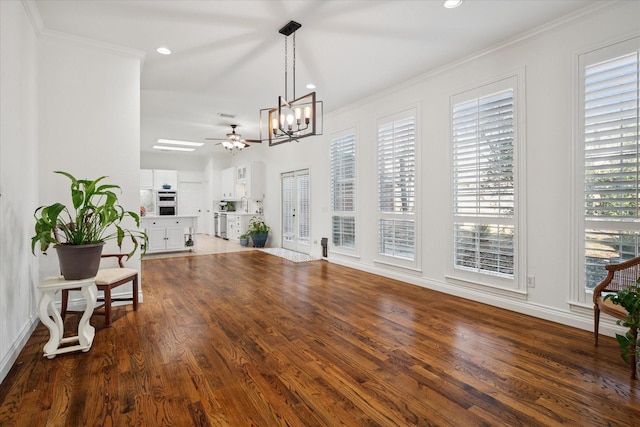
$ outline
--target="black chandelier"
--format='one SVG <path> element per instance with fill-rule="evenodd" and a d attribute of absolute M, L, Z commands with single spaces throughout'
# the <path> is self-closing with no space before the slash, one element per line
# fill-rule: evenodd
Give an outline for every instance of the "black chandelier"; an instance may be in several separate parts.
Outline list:
<path fill-rule="evenodd" d="M 271 146 L 315 135 L 322 135 L 322 101 L 317 101 L 315 91 L 296 99 L 295 85 L 296 55 L 295 33 L 302 25 L 294 21 L 290 22 L 280 29 L 279 33 L 285 36 L 285 78 L 284 97 L 279 95 L 277 107 L 272 107 L 260 110 L 260 139 L 264 141 L 268 140 Z M 293 100 L 289 100 L 288 93 L 288 38 L 293 34 L 292 89 L 292 96 Z"/>

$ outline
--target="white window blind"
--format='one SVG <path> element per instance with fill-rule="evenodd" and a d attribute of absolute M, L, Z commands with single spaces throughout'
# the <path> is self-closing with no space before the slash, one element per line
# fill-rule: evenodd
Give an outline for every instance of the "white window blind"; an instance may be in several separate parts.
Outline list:
<path fill-rule="evenodd" d="M 284 242 L 292 242 L 295 235 L 295 230 L 294 226 L 295 220 L 295 195 L 294 191 L 295 177 L 294 173 L 287 173 L 282 175 L 281 179 L 282 191 L 282 234 Z"/>
<path fill-rule="evenodd" d="M 603 277 L 603 266 L 611 262 L 619 262 L 638 256 L 640 216 L 639 209 L 639 115 L 640 89 L 639 52 L 637 48 L 625 54 L 589 64 L 584 66 L 584 101 L 583 105 L 584 121 L 584 208 L 585 288 L 593 288 Z"/>
<path fill-rule="evenodd" d="M 331 158 L 331 177 L 332 225 L 332 241 L 334 246 L 355 249 L 355 221 L 356 199 L 356 138 L 355 133 L 350 133 L 334 139 L 331 142 L 330 154 Z"/>
<path fill-rule="evenodd" d="M 515 269 L 514 260 L 515 214 L 514 155 L 515 122 L 514 89 L 510 88 L 481 96 L 470 98 L 454 104 L 452 113 L 453 127 L 453 189 L 454 233 L 454 267 L 471 271 L 513 278 Z"/>
<path fill-rule="evenodd" d="M 310 245 L 310 177 L 307 170 L 303 173 L 298 172 L 297 176 L 298 204 L 298 244 L 306 245 Z"/>
<path fill-rule="evenodd" d="M 415 158 L 415 117 L 411 116 L 378 125 L 378 185 L 379 207 L 379 254 L 387 256 L 411 260 L 415 260 L 415 179 L 416 171 Z"/>

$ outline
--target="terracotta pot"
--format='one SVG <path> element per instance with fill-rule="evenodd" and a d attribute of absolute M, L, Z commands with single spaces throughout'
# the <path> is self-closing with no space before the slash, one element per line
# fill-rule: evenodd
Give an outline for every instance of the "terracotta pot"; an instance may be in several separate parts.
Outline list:
<path fill-rule="evenodd" d="M 57 251 L 61 273 L 66 280 L 77 280 L 89 278 L 96 276 L 100 263 L 101 254 L 104 246 L 104 242 L 84 245 L 56 245 L 55 248 Z"/>

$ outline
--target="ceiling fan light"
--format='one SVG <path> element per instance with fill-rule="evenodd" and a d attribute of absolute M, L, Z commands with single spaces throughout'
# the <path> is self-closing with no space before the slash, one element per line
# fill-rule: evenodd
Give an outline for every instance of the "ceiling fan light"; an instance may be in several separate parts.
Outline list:
<path fill-rule="evenodd" d="M 450 9 L 455 8 L 461 5 L 462 1 L 463 0 L 445 0 L 444 3 L 444 7 Z"/>

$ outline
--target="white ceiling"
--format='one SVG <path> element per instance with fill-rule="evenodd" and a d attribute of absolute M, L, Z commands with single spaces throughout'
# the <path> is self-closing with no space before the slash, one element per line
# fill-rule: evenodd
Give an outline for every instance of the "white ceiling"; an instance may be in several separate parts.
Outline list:
<path fill-rule="evenodd" d="M 141 151 L 147 153 L 159 138 L 203 141 L 207 137 L 225 137 L 231 123 L 239 125 L 238 131 L 246 138 L 259 139 L 259 110 L 277 104 L 277 97 L 284 92 L 284 36 L 277 31 L 291 19 L 301 23 L 303 27 L 296 32 L 296 95 L 308 92 L 304 85 L 313 82 L 326 114 L 374 93 L 493 46 L 602 1 L 574 0 L 466 0 L 456 9 L 444 9 L 442 0 L 387 1 L 247 0 L 154 1 L 94 0 L 36 0 L 35 4 L 45 29 L 58 31 L 145 52 L 141 78 Z M 205 149 L 194 153 L 225 152 L 222 147 L 208 143 Z M 155 49 L 161 46 L 169 47 L 174 53 L 168 56 L 157 54 Z M 236 114 L 236 119 L 220 118 L 217 113 Z M 291 64 L 292 40 L 289 36 L 289 64 Z"/>

